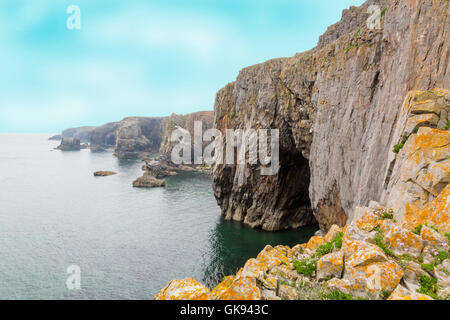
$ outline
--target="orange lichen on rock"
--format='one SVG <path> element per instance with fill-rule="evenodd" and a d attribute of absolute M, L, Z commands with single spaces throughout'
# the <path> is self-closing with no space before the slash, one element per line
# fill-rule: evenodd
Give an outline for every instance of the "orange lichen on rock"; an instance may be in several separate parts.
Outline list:
<path fill-rule="evenodd" d="M 405 226 L 411 229 L 416 227 L 421 224 L 429 223 L 437 228 L 442 232 L 450 232 L 450 185 L 447 185 L 439 195 L 439 196 L 426 206 L 426 208 L 419 212 L 415 214 L 411 213 L 405 216 Z"/>
<path fill-rule="evenodd" d="M 326 242 L 326 241 L 324 237 L 317 236 L 312 236 L 306 245 L 306 249 L 307 248 L 313 251 L 318 247 Z"/>
<path fill-rule="evenodd" d="M 408 254 L 414 257 L 418 257 L 423 249 L 423 242 L 421 238 L 417 235 L 399 226 L 393 226 L 386 235 L 384 240 L 388 248 L 396 254 L 400 255 L 404 254 Z"/>
<path fill-rule="evenodd" d="M 186 278 L 181 280 L 173 280 L 164 288 L 152 299 L 157 300 L 196 300 L 209 293 L 210 291 L 209 289 L 194 279 L 192 278 Z"/>
<path fill-rule="evenodd" d="M 412 291 L 409 290 L 400 285 L 398 285 L 394 291 L 392 293 L 387 300 L 433 300 L 432 298 L 426 295 L 422 294 Z"/>
<path fill-rule="evenodd" d="M 344 267 L 344 263 L 343 261 L 344 255 L 342 251 L 338 251 L 338 252 L 327 254 L 320 258 L 317 264 L 317 280 L 325 279 L 331 277 L 335 277 L 340 278 Z"/>
<path fill-rule="evenodd" d="M 357 220 L 356 221 L 356 226 L 360 229 L 364 230 L 365 231 L 371 231 L 376 228 L 377 224 L 378 219 L 379 221 L 379 216 L 372 211 L 368 211 L 362 215 L 362 217 Z"/>

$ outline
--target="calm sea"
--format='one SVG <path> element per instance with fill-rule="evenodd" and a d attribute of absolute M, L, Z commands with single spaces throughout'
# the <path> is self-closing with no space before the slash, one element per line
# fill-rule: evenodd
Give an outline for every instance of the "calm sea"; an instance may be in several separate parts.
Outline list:
<path fill-rule="evenodd" d="M 59 142 L 46 140 L 51 135 L 35 134 L 0 134 L 0 299 L 150 299 L 173 278 L 195 277 L 211 287 L 224 275 L 235 273 L 249 258 L 253 257 L 268 244 L 281 244 L 292 245 L 306 241 L 317 230 L 314 226 L 295 231 L 271 233 L 250 229 L 238 223 L 223 221 L 212 192 L 210 176 L 204 174 L 188 173 L 167 179 L 167 188 L 147 189 L 132 189 L 131 182 L 142 174 L 140 161 L 120 160 L 114 157 L 111 152 L 94 153 L 89 150 L 70 152 L 53 151 Z M 81 271 L 81 290 L 70 290 L 66 287 L 67 269 L 71 265 L 78 265 Z M 116 176 L 94 177 L 93 171 L 110 170 L 118 172 Z"/>

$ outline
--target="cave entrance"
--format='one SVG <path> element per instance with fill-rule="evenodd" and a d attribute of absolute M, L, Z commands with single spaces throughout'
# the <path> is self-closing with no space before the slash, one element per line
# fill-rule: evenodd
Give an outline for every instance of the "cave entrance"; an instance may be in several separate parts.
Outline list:
<path fill-rule="evenodd" d="M 280 150 L 280 162 L 279 179 L 280 201 L 279 205 L 283 208 L 284 214 L 281 221 L 281 225 L 285 228 L 296 228 L 310 224 L 317 223 L 314 217 L 309 195 L 310 173 L 309 161 L 297 150 Z"/>

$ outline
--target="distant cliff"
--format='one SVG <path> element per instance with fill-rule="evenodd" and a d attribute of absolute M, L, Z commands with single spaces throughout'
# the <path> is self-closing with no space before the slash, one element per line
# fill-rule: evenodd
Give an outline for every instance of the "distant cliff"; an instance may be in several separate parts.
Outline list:
<path fill-rule="evenodd" d="M 162 124 L 162 141 L 160 149 L 160 155 L 166 159 L 170 159 L 170 155 L 173 148 L 176 142 L 170 142 L 170 138 L 173 130 L 177 128 L 181 128 L 186 130 L 190 133 L 193 144 L 194 136 L 194 123 L 197 121 L 202 123 L 202 132 L 206 131 L 205 130 L 213 128 L 214 122 L 214 111 L 202 111 L 183 115 L 173 114 L 169 117 L 165 118 Z M 192 144 L 192 158 L 194 155 L 194 145 Z"/>
<path fill-rule="evenodd" d="M 398 137 L 394 135 L 403 100 L 409 90 L 430 90 L 436 87 L 448 88 L 450 84 L 449 39 L 449 2 L 445 0 L 417 0 L 399 1 L 369 0 L 364 5 L 345 10 L 341 21 L 330 27 L 320 39 L 316 48 L 289 58 L 276 59 L 243 69 L 236 80 L 217 93 L 215 104 L 215 127 L 222 131 L 232 128 L 271 128 L 280 130 L 280 172 L 274 176 L 259 177 L 259 166 L 238 165 L 234 166 L 217 165 L 213 168 L 215 195 L 225 217 L 268 230 L 277 230 L 296 227 L 309 223 L 315 218 L 324 231 L 334 224 L 342 226 L 352 219 L 356 206 L 367 206 L 371 200 L 381 201 L 392 170 L 392 144 Z M 369 29 L 366 24 L 369 5 L 379 5 L 381 20 L 380 29 Z M 244 173 L 244 181 L 237 178 Z"/>

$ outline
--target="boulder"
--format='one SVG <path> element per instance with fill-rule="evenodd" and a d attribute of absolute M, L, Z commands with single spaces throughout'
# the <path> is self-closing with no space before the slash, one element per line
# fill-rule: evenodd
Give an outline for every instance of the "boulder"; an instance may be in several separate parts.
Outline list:
<path fill-rule="evenodd" d="M 445 251 L 448 251 L 450 248 L 448 243 L 448 239 L 435 230 L 425 225 L 426 226 L 422 226 L 421 232 L 420 235 L 426 246 L 427 244 Z"/>
<path fill-rule="evenodd" d="M 161 180 L 154 177 L 150 175 L 145 175 L 133 181 L 133 187 L 141 188 L 145 188 L 162 187 L 166 185 L 165 180 Z"/>
<path fill-rule="evenodd" d="M 433 300 L 432 298 L 426 295 L 415 292 L 417 291 L 409 290 L 400 285 L 398 285 L 389 297 L 388 300 Z"/>
<path fill-rule="evenodd" d="M 190 278 L 186 278 L 181 280 L 173 280 L 156 295 L 152 300 L 195 300 L 199 299 L 204 296 L 210 292 L 210 290 L 200 283 L 194 279 Z"/>
<path fill-rule="evenodd" d="M 341 278 L 344 267 L 344 262 L 343 260 L 344 256 L 343 251 L 339 251 L 333 253 L 327 254 L 320 258 L 317 264 L 317 279 L 320 280 L 331 278 Z"/>
<path fill-rule="evenodd" d="M 418 259 L 421 253 L 424 246 L 421 238 L 415 234 L 399 226 L 393 226 L 385 236 L 384 240 L 387 246 L 394 254 L 401 255 L 406 254 Z"/>
<path fill-rule="evenodd" d="M 94 176 L 102 177 L 107 176 L 114 175 L 118 173 L 111 171 L 96 171 L 95 173 L 94 171 Z"/>

